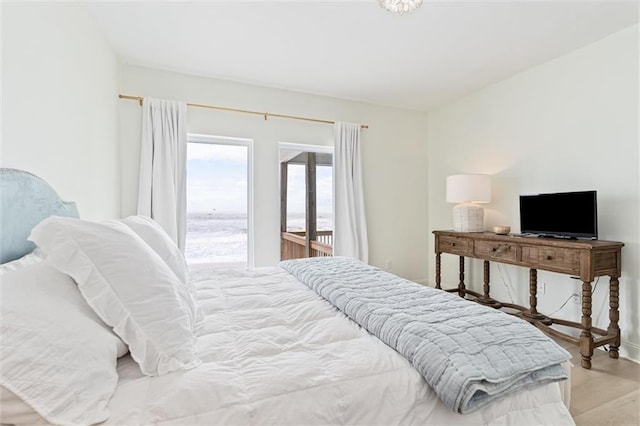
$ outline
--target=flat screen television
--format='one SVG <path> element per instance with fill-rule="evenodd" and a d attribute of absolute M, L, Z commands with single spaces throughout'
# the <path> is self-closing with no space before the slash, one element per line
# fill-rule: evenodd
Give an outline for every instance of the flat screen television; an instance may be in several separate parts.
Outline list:
<path fill-rule="evenodd" d="M 598 235 L 597 218 L 597 191 L 582 191 L 576 192 L 553 193 L 533 195 L 520 195 L 520 228 L 522 234 L 532 234 L 544 237 L 571 238 L 584 238 L 597 239 Z"/>

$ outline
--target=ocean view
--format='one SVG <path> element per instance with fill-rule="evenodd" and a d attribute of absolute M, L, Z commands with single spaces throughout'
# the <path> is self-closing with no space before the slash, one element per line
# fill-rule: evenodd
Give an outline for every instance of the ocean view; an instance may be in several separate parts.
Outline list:
<path fill-rule="evenodd" d="M 203 263 L 207 262 L 226 263 L 247 263 L 247 214 L 208 212 L 189 212 L 187 216 L 187 234 L 185 252 L 185 257 L 189 263 Z M 303 231 L 305 226 L 305 213 L 290 213 L 288 217 L 288 231 Z M 332 230 L 332 213 L 318 213 L 318 230 Z"/>

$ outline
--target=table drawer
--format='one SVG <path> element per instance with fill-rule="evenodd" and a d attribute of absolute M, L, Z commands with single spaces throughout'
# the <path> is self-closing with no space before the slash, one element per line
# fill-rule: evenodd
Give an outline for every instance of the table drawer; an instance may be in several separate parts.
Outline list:
<path fill-rule="evenodd" d="M 475 244 L 474 251 L 477 256 L 489 260 L 493 260 L 510 262 L 515 262 L 517 258 L 517 252 L 515 244 L 501 242 L 485 241 L 477 241 Z"/>
<path fill-rule="evenodd" d="M 467 256 L 472 254 L 472 241 L 468 239 L 461 238 L 449 236 L 441 236 L 439 239 L 439 247 L 440 251 L 447 253 L 455 254 L 463 256 Z"/>
<path fill-rule="evenodd" d="M 532 267 L 538 266 L 542 268 L 560 272 L 579 274 L 579 269 L 580 261 L 578 252 L 574 250 L 570 250 L 551 248 L 543 248 L 522 246 L 522 261 L 531 264 Z"/>

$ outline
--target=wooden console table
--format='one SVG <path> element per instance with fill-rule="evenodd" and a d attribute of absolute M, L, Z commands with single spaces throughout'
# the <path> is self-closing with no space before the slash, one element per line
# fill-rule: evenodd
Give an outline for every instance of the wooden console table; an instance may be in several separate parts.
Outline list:
<path fill-rule="evenodd" d="M 618 359 L 618 349 L 620 345 L 619 312 L 619 278 L 621 274 L 621 249 L 624 243 L 594 240 L 569 240 L 546 238 L 524 237 L 486 233 L 467 233 L 448 231 L 433 231 L 435 238 L 436 268 L 436 288 L 441 289 L 441 253 L 459 255 L 459 282 L 457 288 L 445 290 L 456 292 L 462 297 L 469 295 L 477 302 L 498 308 L 506 307 L 517 310 L 517 315 L 535 325 L 544 332 L 580 346 L 581 366 L 589 370 L 594 348 L 609 343 L 609 357 Z M 537 311 L 537 269 L 577 276 L 582 282 L 582 317 L 580 323 L 547 317 Z M 490 261 L 515 265 L 530 268 L 529 277 L 529 307 L 499 302 L 490 297 Z M 609 276 L 609 316 L 610 322 L 607 330 L 592 327 L 592 284 L 594 277 Z M 476 258 L 484 261 L 484 286 L 482 295 L 466 289 L 464 281 L 464 257 Z M 552 323 L 581 329 L 579 338 L 561 332 L 551 327 Z"/>

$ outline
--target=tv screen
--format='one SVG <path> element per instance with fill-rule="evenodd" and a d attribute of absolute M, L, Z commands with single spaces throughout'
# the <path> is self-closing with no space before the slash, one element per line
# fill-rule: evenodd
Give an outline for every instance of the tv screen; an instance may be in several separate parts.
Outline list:
<path fill-rule="evenodd" d="M 577 192 L 554 193 L 533 195 L 520 195 L 520 226 L 522 234 L 535 234 L 541 236 L 573 238 L 586 238 L 597 239 L 597 196 L 596 191 L 583 191 Z"/>

